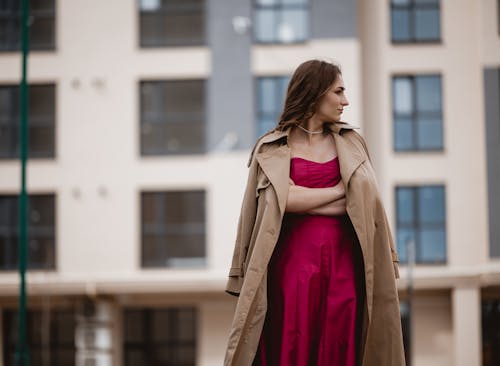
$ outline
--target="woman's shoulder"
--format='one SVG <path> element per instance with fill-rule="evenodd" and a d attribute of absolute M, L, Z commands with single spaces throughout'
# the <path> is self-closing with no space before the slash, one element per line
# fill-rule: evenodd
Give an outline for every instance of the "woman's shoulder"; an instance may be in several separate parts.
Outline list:
<path fill-rule="evenodd" d="M 247 164 L 248 168 L 250 166 L 254 156 L 257 151 L 259 151 L 260 147 L 263 143 L 265 141 L 265 137 L 277 131 L 277 127 L 274 127 L 258 137 L 254 144 L 250 154 L 249 157 Z"/>
<path fill-rule="evenodd" d="M 348 132 L 352 138 L 356 140 L 360 144 L 370 161 L 372 161 L 371 160 L 369 152 L 366 141 L 363 135 L 357 131 L 353 129 L 352 129 Z"/>

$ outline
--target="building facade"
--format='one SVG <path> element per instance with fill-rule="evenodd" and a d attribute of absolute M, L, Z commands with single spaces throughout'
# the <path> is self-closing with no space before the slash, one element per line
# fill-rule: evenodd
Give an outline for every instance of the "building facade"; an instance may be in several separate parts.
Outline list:
<path fill-rule="evenodd" d="M 290 74 L 301 62 L 315 57 L 340 64 L 350 105 L 344 110 L 343 119 L 359 127 L 367 142 L 398 249 L 401 275 L 398 284 L 408 365 L 498 365 L 500 359 L 500 203 L 500 5 L 498 0 L 233 0 L 135 0 L 82 1 L 48 0 L 31 2 L 31 38 L 29 62 L 29 134 L 28 190 L 29 194 L 28 337 L 33 365 L 165 365 L 221 366 L 236 299 L 224 292 L 247 173 L 246 162 L 255 139 L 277 123 Z M 18 1 L 5 1 L 0 9 L 0 360 L 5 365 L 13 365 L 17 340 L 18 250 L 18 208 L 20 173 L 18 133 L 21 64 Z"/>

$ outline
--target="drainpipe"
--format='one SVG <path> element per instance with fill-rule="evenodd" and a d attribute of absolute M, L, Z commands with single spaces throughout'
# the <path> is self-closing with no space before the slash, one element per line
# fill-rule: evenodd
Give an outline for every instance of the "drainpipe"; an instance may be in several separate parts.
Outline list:
<path fill-rule="evenodd" d="M 18 342 L 16 352 L 16 366 L 28 366 L 30 363 L 29 351 L 26 340 L 26 285 L 25 280 L 27 256 L 27 204 L 26 181 L 26 166 L 28 146 L 28 94 L 26 76 L 27 78 L 27 60 L 29 49 L 29 0 L 22 0 L 21 31 L 22 61 L 22 79 L 20 87 L 20 113 L 21 119 L 20 138 L 21 178 L 21 192 L 19 202 L 19 270 L 20 276 L 18 330 Z"/>

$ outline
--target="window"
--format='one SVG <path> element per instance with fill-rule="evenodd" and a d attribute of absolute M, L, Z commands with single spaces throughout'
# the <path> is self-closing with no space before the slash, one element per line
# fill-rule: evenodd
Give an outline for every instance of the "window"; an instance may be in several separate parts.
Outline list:
<path fill-rule="evenodd" d="M 440 4 L 439 0 L 391 0 L 391 29 L 392 43 L 410 43 L 433 42 L 439 42 L 441 37 L 440 32 Z"/>
<path fill-rule="evenodd" d="M 49 195 L 37 194 L 28 196 L 28 228 L 27 269 L 55 269 L 55 195 Z M 16 270 L 18 266 L 19 225 L 18 216 L 19 195 L 0 195 L 0 270 Z"/>
<path fill-rule="evenodd" d="M 421 187 L 401 186 L 396 188 L 397 237 L 398 254 L 401 262 L 409 263 L 408 248 L 414 243 L 415 263 L 438 264 L 446 263 L 446 229 L 445 222 L 446 218 L 445 205 L 445 191 L 444 186 L 438 185 L 430 185 Z"/>
<path fill-rule="evenodd" d="M 257 78 L 257 138 L 278 124 L 283 106 L 290 77 L 286 76 L 280 76 L 276 77 L 263 77 Z"/>
<path fill-rule="evenodd" d="M 200 154 L 206 152 L 205 133 L 205 84 L 203 80 L 176 80 L 174 81 L 144 81 L 140 83 L 141 133 L 141 155 L 192 154 Z"/>
<path fill-rule="evenodd" d="M 441 75 L 419 75 L 417 76 L 393 76 L 392 85 L 393 115 L 394 125 L 393 143 L 395 151 L 441 151 L 443 148 L 443 124 Z"/>
<path fill-rule="evenodd" d="M 308 38 L 309 30 L 309 12 L 307 0 L 254 0 L 254 40 L 259 43 L 294 43 L 303 42 Z"/>
<path fill-rule="evenodd" d="M 139 0 L 140 16 L 140 47 L 152 47 L 205 45 L 205 33 L 204 0 Z"/>
<path fill-rule="evenodd" d="M 196 365 L 196 348 L 197 310 L 192 307 L 171 307 L 163 309 L 146 308 L 134 309 L 125 309 L 124 314 L 124 343 L 123 347 L 124 351 L 125 366 L 148 365 L 191 366 Z"/>
<path fill-rule="evenodd" d="M 50 84 L 48 85 L 28 85 L 28 92 L 29 104 L 28 131 L 29 136 L 28 138 L 28 158 L 55 158 L 55 85 Z M 15 159 L 20 157 L 20 87 L 17 85 L 0 85 L 0 159 Z"/>
<path fill-rule="evenodd" d="M 30 0 L 30 15 L 33 19 L 30 29 L 29 42 L 30 50 L 55 50 L 55 0 Z M 21 51 L 21 1 L 10 0 L 0 2 L 0 51 Z"/>
<path fill-rule="evenodd" d="M 33 365 L 70 366 L 75 364 L 76 351 L 75 346 L 75 333 L 76 323 L 74 309 L 51 309 L 49 314 L 42 310 L 28 310 L 26 317 L 26 335 L 30 356 L 30 364 Z M 18 341 L 18 321 L 19 313 L 17 309 L 5 309 L 3 312 L 3 365 L 15 365 L 16 353 L 16 349 Z"/>
<path fill-rule="evenodd" d="M 492 366 L 500 364 L 500 299 L 496 298 L 488 298 L 482 300 L 482 310 L 481 314 L 482 322 L 482 350 L 483 366 Z"/>
<path fill-rule="evenodd" d="M 205 265 L 205 191 L 169 191 L 167 192 L 143 192 L 141 196 L 142 206 L 142 267 L 188 267 Z"/>

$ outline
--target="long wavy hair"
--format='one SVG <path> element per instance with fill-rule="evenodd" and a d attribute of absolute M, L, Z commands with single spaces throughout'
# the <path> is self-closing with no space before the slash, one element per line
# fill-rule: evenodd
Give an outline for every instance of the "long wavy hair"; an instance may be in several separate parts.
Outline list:
<path fill-rule="evenodd" d="M 304 62 L 297 67 L 289 82 L 283 109 L 278 124 L 273 130 L 278 130 L 282 131 L 306 121 L 312 117 L 316 111 L 323 97 L 336 80 L 341 71 L 340 66 L 330 62 L 315 59 Z M 334 122 L 325 122 L 323 125 L 323 133 L 327 133 L 331 131 L 330 127 Z"/>

